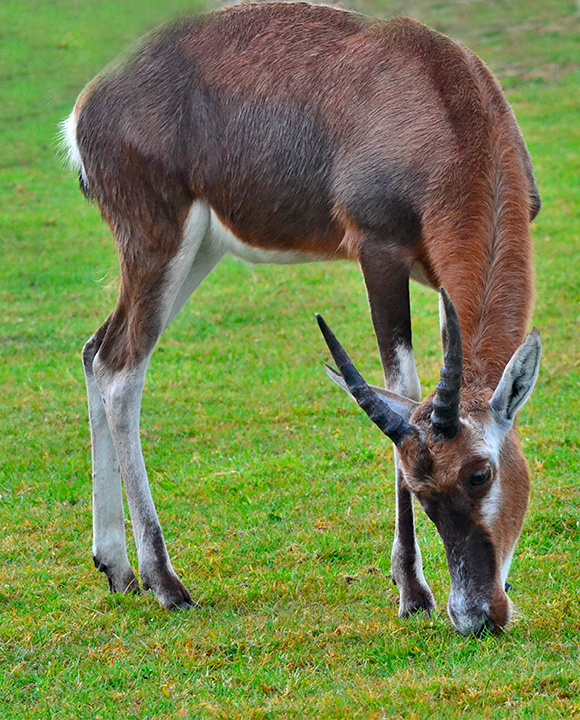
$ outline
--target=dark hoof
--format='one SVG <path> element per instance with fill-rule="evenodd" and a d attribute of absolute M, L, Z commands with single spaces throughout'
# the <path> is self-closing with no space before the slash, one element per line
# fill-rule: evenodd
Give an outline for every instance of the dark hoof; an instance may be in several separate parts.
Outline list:
<path fill-rule="evenodd" d="M 167 609 L 171 611 L 186 611 L 192 608 L 199 608 L 200 606 L 193 600 L 185 587 L 174 573 L 164 572 L 157 582 L 150 581 L 148 582 L 142 577 L 144 590 L 151 589 L 160 603 Z"/>
<path fill-rule="evenodd" d="M 504 589 L 506 593 L 509 593 L 512 589 L 513 591 L 513 585 L 507 581 L 505 583 Z"/>
<path fill-rule="evenodd" d="M 411 590 L 401 594 L 399 609 L 399 618 L 408 618 L 421 613 L 425 613 L 431 617 L 435 617 L 437 613 L 435 602 L 432 594 L 430 590 L 421 586 L 417 586 Z"/>
<path fill-rule="evenodd" d="M 140 594 L 141 590 L 136 577 L 133 571 L 130 567 L 124 571 L 116 572 L 105 563 L 99 560 L 97 557 L 93 556 L 93 561 L 97 570 L 104 573 L 108 579 L 109 589 L 111 593 L 129 594 L 128 593 Z"/>
<path fill-rule="evenodd" d="M 162 604 L 168 609 L 173 612 L 182 611 L 187 611 L 193 608 L 199 608 L 200 606 L 193 600 L 185 587 L 178 581 L 178 585 L 173 589 L 168 601 L 162 601 Z"/>

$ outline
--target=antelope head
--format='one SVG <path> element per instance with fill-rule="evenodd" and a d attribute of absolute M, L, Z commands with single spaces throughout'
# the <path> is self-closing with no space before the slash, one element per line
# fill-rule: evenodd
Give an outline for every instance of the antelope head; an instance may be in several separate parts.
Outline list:
<path fill-rule="evenodd" d="M 447 294 L 442 289 L 440 307 L 444 361 L 435 393 L 420 403 L 366 383 L 324 320 L 317 315 L 319 325 L 340 373 L 326 367 L 329 376 L 353 398 L 370 418 L 395 445 L 403 484 L 416 498 L 435 525 L 443 541 L 451 583 L 448 613 L 456 629 L 464 635 L 479 634 L 486 629 L 496 634 L 506 628 L 512 615 L 511 603 L 506 593 L 508 570 L 521 529 L 529 495 L 529 474 L 514 428 L 514 417 L 532 392 L 539 370 L 541 347 L 539 333 L 534 329 L 511 357 L 496 388 L 470 387 L 463 380 L 463 354 L 460 327 L 455 309 Z"/>

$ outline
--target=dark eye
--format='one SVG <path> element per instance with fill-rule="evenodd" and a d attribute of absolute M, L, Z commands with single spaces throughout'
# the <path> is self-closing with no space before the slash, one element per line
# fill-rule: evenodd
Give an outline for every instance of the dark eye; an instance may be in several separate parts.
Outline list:
<path fill-rule="evenodd" d="M 475 474 L 471 475 L 469 482 L 472 487 L 480 487 L 484 485 L 489 482 L 492 476 L 491 468 L 488 467 L 484 470 Z"/>

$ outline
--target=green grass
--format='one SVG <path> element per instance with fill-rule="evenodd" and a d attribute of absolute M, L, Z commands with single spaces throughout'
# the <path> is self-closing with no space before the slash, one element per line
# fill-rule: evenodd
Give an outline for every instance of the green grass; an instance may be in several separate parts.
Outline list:
<path fill-rule="evenodd" d="M 326 355 L 312 317 L 323 311 L 371 380 L 379 382 L 380 369 L 358 268 L 344 264 L 255 269 L 227 261 L 214 272 L 164 337 L 152 362 L 144 401 L 143 438 L 152 487 L 175 566 L 203 608 L 181 616 L 164 612 L 150 594 L 140 597 L 111 596 L 91 561 L 90 454 L 80 348 L 115 304 L 117 269 L 112 241 L 95 208 L 82 201 L 74 178 L 56 160 L 56 124 L 67 115 L 82 85 L 144 31 L 188 6 L 184 1 L 3 0 L 0 15 L 0 719 L 9 718 L 405 718 L 580 718 L 580 500 L 578 418 L 580 414 L 580 115 L 580 18 L 576 4 L 562 1 L 414 2 L 410 10 L 419 18 L 469 44 L 491 65 L 506 86 L 533 157 L 545 208 L 534 225 L 538 293 L 535 320 L 544 340 L 544 361 L 538 387 L 521 416 L 521 434 L 533 476 L 532 499 L 510 577 L 518 615 L 514 628 L 502 638 L 464 639 L 454 632 L 444 611 L 449 585 L 441 544 L 432 525 L 419 513 L 419 533 L 428 578 L 442 612 L 437 619 L 398 620 L 396 593 L 388 577 L 394 514 L 391 447 L 325 380 L 322 368 Z M 416 355 L 426 392 L 434 386 L 440 357 L 435 295 L 416 287 L 413 292 Z M 361 8 L 384 15 L 403 11 L 403 3 L 367 2 Z"/>

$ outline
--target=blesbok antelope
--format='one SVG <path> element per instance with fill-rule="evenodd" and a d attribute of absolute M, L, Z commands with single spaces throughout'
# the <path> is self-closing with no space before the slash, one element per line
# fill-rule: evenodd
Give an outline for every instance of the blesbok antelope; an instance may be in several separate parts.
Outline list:
<path fill-rule="evenodd" d="M 459 632 L 499 631 L 511 617 L 504 584 L 528 499 L 529 474 L 513 428 L 514 416 L 531 392 L 538 371 L 540 344 L 536 332 L 524 340 L 531 310 L 533 288 L 529 224 L 540 207 L 530 159 L 508 103 L 490 72 L 468 49 L 408 18 L 382 22 L 330 7 L 277 3 L 240 6 L 175 22 L 147 36 L 128 58 L 104 71 L 84 89 L 62 131 L 84 193 L 96 201 L 115 238 L 122 270 L 118 306 L 83 348 L 93 452 L 94 562 L 107 575 L 112 592 L 138 591 L 139 586 L 127 557 L 121 479 L 125 487 L 135 537 L 141 581 L 168 608 L 188 608 L 193 601 L 172 568 L 149 488 L 139 437 L 139 415 L 146 369 L 157 340 L 194 291 L 227 253 L 257 264 L 350 258 L 361 265 L 388 390 L 366 387 L 321 320 L 342 374 L 332 376 L 350 392 L 396 445 L 397 516 L 391 570 L 400 593 L 400 616 L 436 609 L 415 539 L 412 494 L 417 497 L 443 538 L 451 579 L 449 614 Z M 436 394 L 423 402 L 412 350 L 409 293 L 410 276 L 436 289 L 443 287 L 442 320 L 445 362 Z"/>

